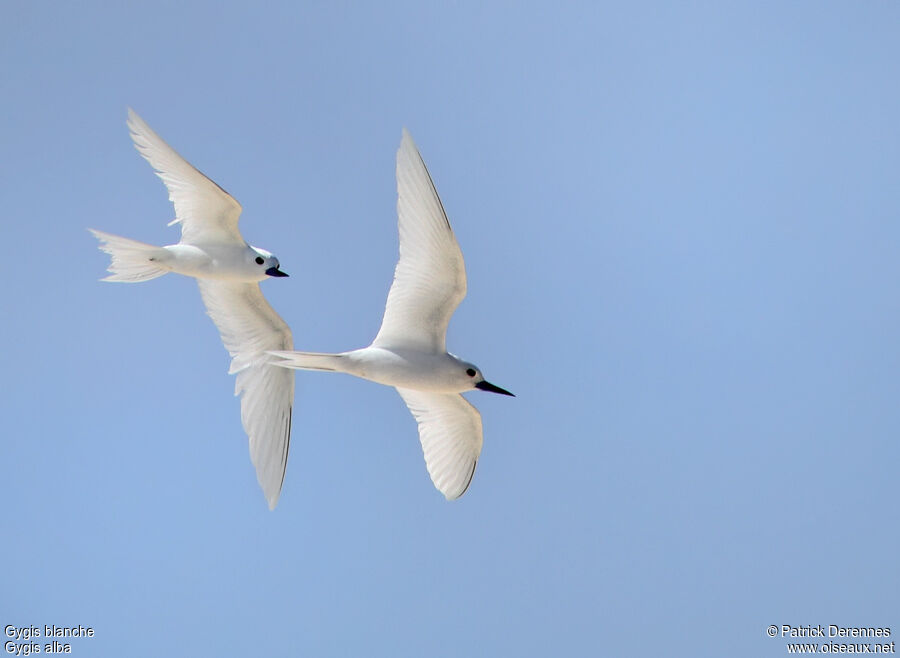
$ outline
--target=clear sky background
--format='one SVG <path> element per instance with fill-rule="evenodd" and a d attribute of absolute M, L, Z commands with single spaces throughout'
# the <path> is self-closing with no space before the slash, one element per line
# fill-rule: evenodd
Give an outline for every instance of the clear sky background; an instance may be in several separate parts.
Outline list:
<path fill-rule="evenodd" d="M 894 2 L 434 3 L 271 2 L 248 8 L 214 2 L 76 3 L 7 0 L 0 7 L 0 198 L 3 210 L 0 492 L 5 518 L 0 554 L 0 624 L 93 626 L 97 637 L 73 642 L 74 655 L 542 656 L 785 655 L 785 641 L 766 637 L 768 624 L 890 626 L 900 636 L 899 438 L 900 434 L 900 5 Z M 131 145 L 124 119 L 133 106 L 162 137 L 243 203 L 243 236 L 277 254 L 291 278 L 264 282 L 263 292 L 292 328 L 298 349 L 335 352 L 368 345 L 378 328 L 397 255 L 394 160 L 403 125 L 409 129 L 429 166 L 466 258 L 470 291 L 449 326 L 448 346 L 518 398 L 469 393 L 484 418 L 485 446 L 472 487 L 450 504 L 430 485 L 412 417 L 394 390 L 345 376 L 298 372 L 290 461 L 280 505 L 269 513 L 251 465 L 226 355 L 192 280 L 172 275 L 136 286 L 99 283 L 107 264 L 87 226 L 162 245 L 179 239 L 164 187 Z"/>

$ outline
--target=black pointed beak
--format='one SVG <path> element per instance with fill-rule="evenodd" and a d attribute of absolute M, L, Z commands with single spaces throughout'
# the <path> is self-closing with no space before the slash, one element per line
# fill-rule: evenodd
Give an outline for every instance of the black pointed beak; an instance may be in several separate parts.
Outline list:
<path fill-rule="evenodd" d="M 265 271 L 265 274 L 272 277 L 288 277 L 288 274 L 280 270 L 276 267 L 271 267 Z"/>
<path fill-rule="evenodd" d="M 482 381 L 475 384 L 475 387 L 481 390 L 492 392 L 509 396 L 516 397 L 513 393 L 494 385 L 486 381 Z"/>

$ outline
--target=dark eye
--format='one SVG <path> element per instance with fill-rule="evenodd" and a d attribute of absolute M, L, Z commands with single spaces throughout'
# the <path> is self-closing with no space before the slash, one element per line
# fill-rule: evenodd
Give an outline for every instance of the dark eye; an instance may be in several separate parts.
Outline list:
<path fill-rule="evenodd" d="M 255 262 L 260 265 L 264 264 L 264 260 L 263 258 L 258 256 L 258 257 L 255 258 Z"/>
<path fill-rule="evenodd" d="M 471 377 L 473 377 L 476 375 L 476 371 L 474 369 L 470 368 L 466 370 L 467 375 Z"/>

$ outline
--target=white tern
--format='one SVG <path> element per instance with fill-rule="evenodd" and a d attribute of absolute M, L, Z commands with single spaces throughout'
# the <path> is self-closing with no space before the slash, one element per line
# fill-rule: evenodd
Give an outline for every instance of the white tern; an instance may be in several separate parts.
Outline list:
<path fill-rule="evenodd" d="M 458 498 L 466 491 L 472 479 L 483 441 L 482 421 L 479 413 L 460 393 L 476 389 L 509 395 L 513 394 L 486 381 L 478 367 L 446 352 L 446 334 L 449 320 L 466 293 L 466 275 L 462 254 L 429 173 L 411 137 L 404 129 L 397 155 L 398 215 L 400 254 L 379 332 L 369 347 L 337 354 L 282 351 L 271 352 L 282 359 L 274 364 L 288 368 L 342 372 L 397 388 L 417 422 L 427 468 L 435 487 L 448 499 Z"/>
<path fill-rule="evenodd" d="M 110 275 L 102 280 L 117 282 L 145 281 L 172 272 L 196 278 L 207 312 L 220 332 L 221 338 L 232 359 L 229 372 L 236 375 L 235 395 L 241 395 L 241 420 L 249 439 L 250 455 L 270 509 L 274 509 L 281 492 L 289 450 L 294 384 L 293 373 L 268 365 L 274 360 L 268 351 L 293 349 L 291 330 L 262 296 L 258 283 L 270 277 L 285 277 L 275 256 L 267 251 L 247 244 L 237 228 L 242 207 L 233 197 L 185 160 L 150 128 L 133 110 L 129 109 L 127 125 L 136 148 L 166 185 L 177 216 L 171 224 L 180 223 L 182 232 L 181 239 L 176 245 L 159 247 L 90 229 L 100 242 L 100 249 L 111 255 Z"/>

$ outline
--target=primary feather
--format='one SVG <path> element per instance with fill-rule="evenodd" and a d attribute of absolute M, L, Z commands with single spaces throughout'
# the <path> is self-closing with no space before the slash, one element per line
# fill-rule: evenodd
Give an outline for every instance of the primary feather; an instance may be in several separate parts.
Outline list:
<path fill-rule="evenodd" d="M 127 123 L 135 146 L 141 155 L 149 162 L 165 185 L 169 193 L 169 199 L 175 205 L 176 219 L 182 226 L 182 243 L 204 243 L 231 242 L 245 244 L 238 228 L 238 222 L 242 209 L 241 205 L 223 189 L 184 159 L 158 135 L 133 110 L 129 109 Z"/>
<path fill-rule="evenodd" d="M 372 345 L 381 347 L 412 348 L 436 352 L 446 352 L 446 332 L 451 317 L 466 293 L 466 272 L 462 254 L 428 171 L 410 135 L 404 130 L 397 156 L 398 218 L 400 255 L 387 301 L 381 327 Z"/>

